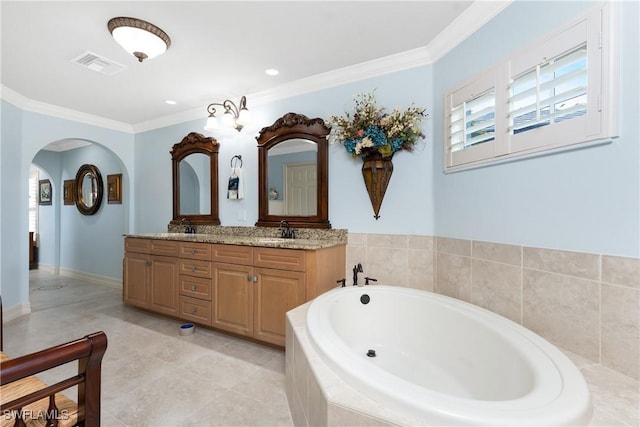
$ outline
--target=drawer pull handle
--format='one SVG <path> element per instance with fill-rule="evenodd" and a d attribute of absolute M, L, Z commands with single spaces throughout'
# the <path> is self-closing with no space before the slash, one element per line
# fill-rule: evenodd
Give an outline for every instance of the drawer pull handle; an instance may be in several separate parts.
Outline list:
<path fill-rule="evenodd" d="M 258 280 L 257 276 L 253 276 L 253 281 L 255 284 Z"/>
<path fill-rule="evenodd" d="M 192 291 L 196 291 L 196 285 L 192 285 L 191 289 Z"/>
<path fill-rule="evenodd" d="M 194 266 L 192 266 L 191 269 L 192 272 L 195 272 L 196 271 L 196 267 Z"/>
<path fill-rule="evenodd" d="M 253 278 L 249 275 L 247 275 L 247 281 L 251 281 L 252 279 Z"/>
<path fill-rule="evenodd" d="M 198 308 L 194 307 L 192 309 L 192 314 L 196 314 L 197 313 L 197 309 Z"/>
<path fill-rule="evenodd" d="M 196 251 L 193 247 L 191 250 L 191 253 L 192 255 L 196 253 Z"/>

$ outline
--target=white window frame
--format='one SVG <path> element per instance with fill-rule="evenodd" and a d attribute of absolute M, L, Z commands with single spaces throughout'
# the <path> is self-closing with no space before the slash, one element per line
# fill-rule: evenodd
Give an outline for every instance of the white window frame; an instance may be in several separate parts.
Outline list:
<path fill-rule="evenodd" d="M 444 172 L 455 171 L 549 151 L 562 150 L 572 145 L 603 141 L 617 137 L 617 105 L 616 96 L 618 92 L 617 27 L 617 7 L 614 3 L 600 4 L 574 20 L 523 49 L 498 65 L 486 70 L 447 93 L 444 102 Z M 566 120 L 515 134 L 510 131 L 509 106 L 510 86 L 514 78 L 529 70 L 571 51 L 584 44 L 587 50 L 587 99 L 586 114 Z M 453 150 L 451 125 L 452 121 L 452 110 L 491 90 L 495 90 L 495 140 L 458 150 Z"/>
<path fill-rule="evenodd" d="M 39 220 L 38 216 L 39 212 L 38 196 L 39 180 L 39 172 L 36 170 L 31 170 L 29 176 L 29 231 L 32 231 L 36 234 L 38 234 Z"/>

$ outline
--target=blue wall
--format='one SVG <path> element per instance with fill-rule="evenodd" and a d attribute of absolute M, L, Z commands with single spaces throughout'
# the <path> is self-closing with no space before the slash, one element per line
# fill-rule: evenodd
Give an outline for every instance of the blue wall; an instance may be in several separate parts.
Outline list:
<path fill-rule="evenodd" d="M 436 201 L 436 234 L 443 236 L 636 257 L 640 255 L 640 161 L 638 122 L 640 114 L 638 106 L 638 2 L 619 2 L 621 22 L 619 30 L 621 47 L 620 136 L 609 144 L 449 174 L 442 174 L 443 111 L 439 107 L 434 117 L 435 126 L 433 163 L 436 171 L 433 177 Z M 577 2 L 523 2 L 517 1 L 434 65 L 435 99 L 442 100 L 445 93 L 482 70 L 497 63 L 547 32 L 556 28 L 593 4 Z"/>
<path fill-rule="evenodd" d="M 426 66 L 286 99 L 264 105 L 250 107 L 254 122 L 239 133 L 235 131 L 208 133 L 203 130 L 206 118 L 137 134 L 136 139 L 136 229 L 140 232 L 153 232 L 164 231 L 172 216 L 171 183 L 171 162 L 169 154 L 171 147 L 192 131 L 215 137 L 220 142 L 219 161 L 219 210 L 222 225 L 253 226 L 257 220 L 258 206 L 257 142 L 255 138 L 262 127 L 268 126 L 284 114 L 291 111 L 309 116 L 326 118 L 332 114 L 339 114 L 353 107 L 353 98 L 358 94 L 375 90 L 379 104 L 391 109 L 396 105 L 406 109 L 413 103 L 426 108 L 430 115 L 436 107 L 432 99 L 432 66 Z M 376 221 L 361 175 L 362 161 L 351 157 L 340 145 L 329 146 L 329 218 L 334 228 L 346 228 L 353 232 L 434 235 L 434 228 L 432 174 L 432 120 L 428 117 L 423 127 L 427 137 L 413 153 L 401 152 L 394 156 L 394 171 L 380 212 L 381 218 Z M 242 155 L 245 186 L 245 200 L 229 200 L 225 197 L 230 171 L 230 160 L 235 155 Z M 238 216 L 244 210 L 247 220 L 239 220 Z"/>

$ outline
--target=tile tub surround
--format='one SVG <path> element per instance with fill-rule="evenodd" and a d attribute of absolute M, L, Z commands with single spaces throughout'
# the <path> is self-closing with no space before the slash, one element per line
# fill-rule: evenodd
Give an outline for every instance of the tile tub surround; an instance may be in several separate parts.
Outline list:
<path fill-rule="evenodd" d="M 346 282 L 351 284 L 352 266 L 362 262 L 365 276 L 377 278 L 378 283 L 403 286 L 427 290 L 461 299 L 491 310 L 527 327 L 558 346 L 635 379 L 640 379 L 640 259 L 607 255 L 576 252 L 442 237 L 348 233 Z"/>
<path fill-rule="evenodd" d="M 336 375 L 320 358 L 309 341 L 305 328 L 307 311 L 310 303 L 307 303 L 287 313 L 287 337 L 285 363 L 286 379 L 286 392 L 293 423 L 297 426 L 380 426 L 403 425 L 410 426 L 419 425 L 418 421 L 384 407 L 384 402 L 381 404 L 360 393 Z M 638 426 L 640 422 L 638 411 L 640 400 L 640 382 L 634 379 L 568 351 L 564 351 L 581 371 L 588 383 L 592 398 L 593 410 L 590 426 Z"/>

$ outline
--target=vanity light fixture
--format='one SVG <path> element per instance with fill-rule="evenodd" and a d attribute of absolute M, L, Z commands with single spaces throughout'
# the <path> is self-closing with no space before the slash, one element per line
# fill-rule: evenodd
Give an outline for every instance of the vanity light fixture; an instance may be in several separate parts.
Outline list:
<path fill-rule="evenodd" d="M 141 62 L 146 59 L 151 59 L 164 53 L 171 46 L 171 41 L 168 35 L 160 28 L 146 21 L 135 18 L 125 17 L 118 17 L 110 19 L 107 25 L 109 30 L 116 42 L 122 46 L 125 50 L 133 55 Z"/>
<path fill-rule="evenodd" d="M 209 115 L 204 129 L 209 131 L 221 128 L 215 115 L 216 111 L 215 105 L 224 107 L 224 114 L 221 119 L 223 127 L 229 128 L 233 128 L 240 132 L 245 125 L 249 123 L 251 119 L 249 111 L 246 106 L 246 97 L 242 96 L 238 107 L 233 101 L 228 99 L 220 103 L 212 103 L 208 105 L 207 110 Z"/>

